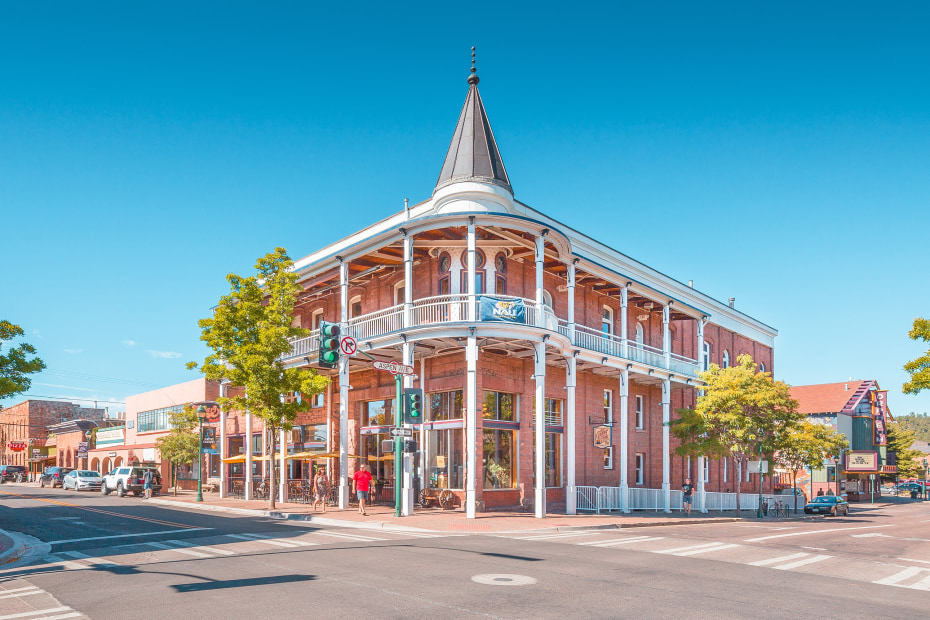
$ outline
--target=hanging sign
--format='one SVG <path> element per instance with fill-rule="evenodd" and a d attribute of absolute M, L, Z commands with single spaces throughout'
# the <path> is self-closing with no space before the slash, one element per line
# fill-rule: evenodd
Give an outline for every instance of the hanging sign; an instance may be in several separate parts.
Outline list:
<path fill-rule="evenodd" d="M 205 410 L 204 414 L 205 418 L 204 422 L 208 424 L 213 423 L 218 423 L 220 420 L 220 415 L 221 411 L 220 407 L 216 402 L 210 401 L 200 402 L 191 403 L 191 406 L 196 410 L 199 406 L 203 406 Z"/>
<path fill-rule="evenodd" d="M 498 321 L 518 323 L 526 323 L 526 308 L 523 299 L 509 299 L 497 298 L 489 296 L 479 296 L 480 316 L 480 321 Z"/>
<path fill-rule="evenodd" d="M 28 445 L 24 442 L 9 442 L 8 445 L 9 449 L 14 452 L 19 452 L 25 450 Z"/>
<path fill-rule="evenodd" d="M 88 442 L 79 442 L 77 450 L 77 458 L 86 458 L 88 449 Z"/>
<path fill-rule="evenodd" d="M 887 390 L 883 390 L 874 392 L 874 421 L 873 419 L 874 435 L 873 444 L 878 446 L 887 445 L 886 425 L 887 411 Z"/>
<path fill-rule="evenodd" d="M 212 427 L 203 427 L 202 446 L 202 451 L 206 454 L 218 454 L 216 434 L 216 429 Z"/>
<path fill-rule="evenodd" d="M 594 447 L 598 449 L 605 449 L 612 446 L 612 426 L 608 425 L 601 425 L 594 427 Z"/>

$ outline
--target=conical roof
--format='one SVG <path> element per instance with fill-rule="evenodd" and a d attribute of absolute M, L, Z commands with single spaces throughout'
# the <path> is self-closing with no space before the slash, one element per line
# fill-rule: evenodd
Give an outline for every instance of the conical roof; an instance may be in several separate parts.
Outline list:
<path fill-rule="evenodd" d="M 472 67 L 472 74 L 468 77 L 469 90 L 438 180 L 434 191 L 449 184 L 462 181 L 474 181 L 494 184 L 505 188 L 512 194 L 513 192 L 501 157 L 477 86 L 479 80 Z"/>

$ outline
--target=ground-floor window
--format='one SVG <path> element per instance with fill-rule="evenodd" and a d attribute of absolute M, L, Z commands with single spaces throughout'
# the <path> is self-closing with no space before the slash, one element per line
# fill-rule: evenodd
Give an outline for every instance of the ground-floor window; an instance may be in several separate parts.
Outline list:
<path fill-rule="evenodd" d="M 545 486 L 553 488 L 561 486 L 561 433 L 545 433 Z M 535 485 L 535 439 L 534 441 L 533 461 L 534 463 L 534 487 Z"/>
<path fill-rule="evenodd" d="M 464 489 L 464 452 L 463 448 L 464 438 L 463 429 L 429 430 L 428 468 L 429 488 L 442 488 Z"/>
<path fill-rule="evenodd" d="M 484 489 L 511 489 L 517 487 L 515 437 L 515 432 L 511 430 L 483 429 L 483 438 Z"/>
<path fill-rule="evenodd" d="M 705 483 L 709 482 L 709 475 L 710 471 L 709 460 L 706 456 L 703 459 L 703 480 Z"/>
<path fill-rule="evenodd" d="M 385 440 L 392 440 L 392 437 L 387 433 L 382 433 L 378 434 L 370 434 L 364 436 L 363 448 L 362 454 L 363 458 L 368 464 L 370 472 L 375 479 L 380 479 L 393 480 L 394 473 L 393 454 L 393 447 L 390 450 L 383 450 Z"/>
<path fill-rule="evenodd" d="M 635 453 L 635 485 L 644 485 L 644 455 L 640 453 Z"/>

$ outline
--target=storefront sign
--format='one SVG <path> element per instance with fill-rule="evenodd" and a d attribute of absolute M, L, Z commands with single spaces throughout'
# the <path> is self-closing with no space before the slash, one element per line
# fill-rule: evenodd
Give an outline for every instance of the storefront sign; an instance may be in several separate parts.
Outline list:
<path fill-rule="evenodd" d="M 601 425 L 594 427 L 594 447 L 598 449 L 605 449 L 612 446 L 612 426 L 608 425 Z"/>
<path fill-rule="evenodd" d="M 24 442 L 9 442 L 8 447 L 11 451 L 15 452 L 19 452 L 25 450 L 28 445 Z"/>
<path fill-rule="evenodd" d="M 878 446 L 887 445 L 886 427 L 887 409 L 887 390 L 875 391 L 874 422 L 874 438 L 873 443 Z"/>
<path fill-rule="evenodd" d="M 79 442 L 77 450 L 77 458 L 87 458 L 88 442 Z"/>
<path fill-rule="evenodd" d="M 117 456 L 118 453 L 114 451 L 108 453 L 108 457 L 112 458 Z"/>
<path fill-rule="evenodd" d="M 38 448 L 33 448 L 32 451 L 33 458 L 35 458 L 39 456 L 40 454 L 40 449 Z"/>
<path fill-rule="evenodd" d="M 98 448 L 106 446 L 116 445 L 120 445 L 124 443 L 124 430 L 121 426 L 120 428 L 98 429 L 96 436 L 96 445 Z"/>
<path fill-rule="evenodd" d="M 498 321 L 520 323 L 526 323 L 526 308 L 523 299 L 504 299 L 487 296 L 480 296 L 480 321 Z"/>
<path fill-rule="evenodd" d="M 860 471 L 873 472 L 878 470 L 878 453 L 873 451 L 863 451 L 859 452 L 846 452 L 846 465 L 845 469 L 848 471 Z"/>
<path fill-rule="evenodd" d="M 213 423 L 218 423 L 220 419 L 221 408 L 216 402 L 210 401 L 191 403 L 191 405 L 195 410 L 202 406 L 205 411 L 203 414 L 197 414 L 205 416 L 204 423 L 208 424 Z"/>

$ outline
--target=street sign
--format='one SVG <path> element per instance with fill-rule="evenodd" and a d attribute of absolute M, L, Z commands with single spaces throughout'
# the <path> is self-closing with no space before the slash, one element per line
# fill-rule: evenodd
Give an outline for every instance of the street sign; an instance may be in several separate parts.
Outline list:
<path fill-rule="evenodd" d="M 391 428 L 391 435 L 394 437 L 413 437 L 413 429 L 409 428 Z"/>
<path fill-rule="evenodd" d="M 393 361 L 387 362 L 375 361 L 372 366 L 376 369 L 388 372 L 394 375 L 400 374 L 403 375 L 409 375 L 414 374 L 414 366 L 399 364 Z"/>
<path fill-rule="evenodd" d="M 340 344 L 340 349 L 342 354 L 348 356 L 354 356 L 357 351 L 357 343 L 355 339 L 349 336 L 346 336 L 341 339 Z"/>

